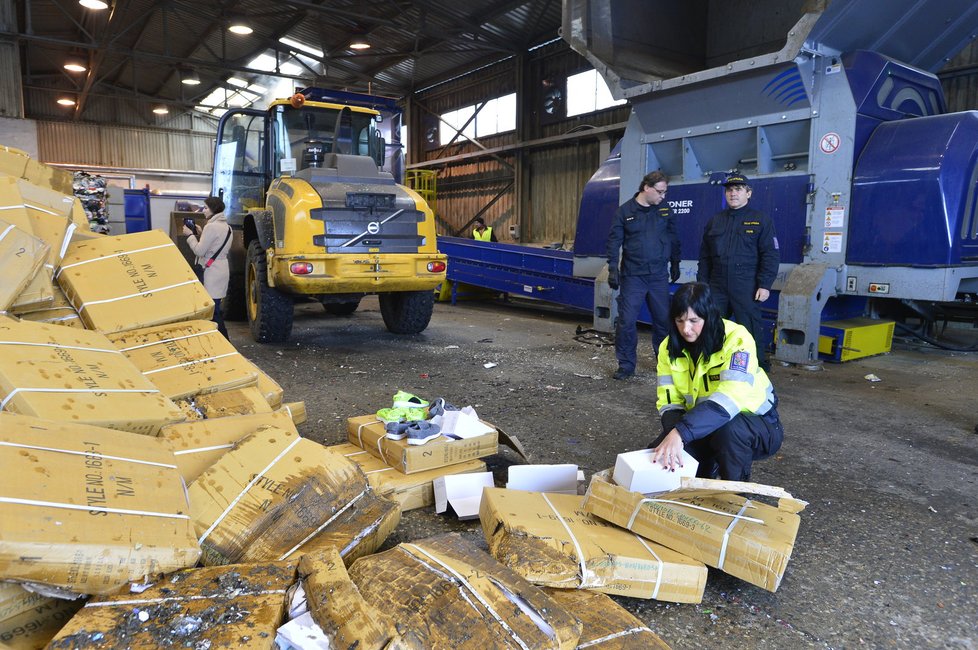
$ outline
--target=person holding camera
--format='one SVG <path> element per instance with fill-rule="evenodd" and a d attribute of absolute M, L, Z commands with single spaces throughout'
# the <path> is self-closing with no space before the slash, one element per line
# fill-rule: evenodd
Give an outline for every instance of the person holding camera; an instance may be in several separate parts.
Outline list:
<path fill-rule="evenodd" d="M 229 273 L 228 254 L 230 250 L 231 228 L 224 215 L 225 206 L 221 197 L 211 196 L 204 200 L 205 207 L 203 211 L 208 220 L 199 232 L 193 220 L 189 219 L 184 220 L 183 234 L 187 236 L 187 244 L 196 256 L 198 264 L 204 268 L 202 283 L 215 304 L 213 318 L 218 330 L 225 338 L 229 338 L 221 310 L 221 300 L 226 296 L 229 282 Z"/>
<path fill-rule="evenodd" d="M 613 219 L 607 243 L 608 283 L 612 290 L 619 290 L 615 345 L 618 368 L 612 377 L 616 380 L 624 380 L 633 376 L 637 365 L 637 322 L 642 305 L 646 304 L 652 318 L 653 349 L 657 350 L 668 334 L 669 282 L 676 282 L 680 275 L 680 242 L 673 213 L 665 198 L 668 187 L 667 177 L 659 170 L 644 175 L 636 195 L 619 207 Z M 619 250 L 622 263 L 619 271 Z"/>

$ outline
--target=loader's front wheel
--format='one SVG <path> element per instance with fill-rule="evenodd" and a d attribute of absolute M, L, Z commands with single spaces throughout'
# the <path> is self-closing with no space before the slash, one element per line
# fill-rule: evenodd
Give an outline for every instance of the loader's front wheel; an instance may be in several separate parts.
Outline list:
<path fill-rule="evenodd" d="M 425 330 L 429 323 L 433 312 L 434 304 L 434 293 L 430 290 L 423 291 L 401 292 L 379 293 L 379 302 L 382 316 L 386 326 L 389 331 L 396 334 L 416 334 Z"/>
<path fill-rule="evenodd" d="M 267 276 L 267 262 L 265 252 L 257 239 L 249 244 L 247 257 L 246 278 L 247 315 L 251 332 L 254 340 L 261 343 L 271 343 L 284 342 L 290 336 L 293 324 L 294 305 L 291 297 L 268 285 Z"/>

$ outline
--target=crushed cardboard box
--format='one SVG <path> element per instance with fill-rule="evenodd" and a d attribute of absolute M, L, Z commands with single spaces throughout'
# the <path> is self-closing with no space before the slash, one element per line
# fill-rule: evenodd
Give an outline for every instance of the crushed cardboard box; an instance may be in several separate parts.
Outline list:
<path fill-rule="evenodd" d="M 25 151 L 4 145 L 0 145 L 0 175 L 8 175 L 15 178 L 23 177 L 27 164 L 30 159 L 30 155 Z"/>
<path fill-rule="evenodd" d="M 578 648 L 594 648 L 598 650 L 669 650 L 669 646 L 643 622 L 634 616 L 608 596 L 593 591 L 544 588 L 543 591 L 552 597 L 557 603 L 576 616 L 584 625 Z"/>
<path fill-rule="evenodd" d="M 28 591 L 16 583 L 0 583 L 0 647 L 9 650 L 33 650 L 46 647 L 48 643 L 67 622 L 85 603 L 82 599 L 70 600 L 52 597 Z"/>
<path fill-rule="evenodd" d="M 64 648 L 102 648 L 153 649 L 168 647 L 272 649 L 276 630 L 284 615 L 287 591 L 296 579 L 297 561 L 189 569 L 172 574 L 138 594 L 125 593 L 92 600 L 60 631 L 49 646 L 52 650 Z"/>
<path fill-rule="evenodd" d="M 106 332 L 116 332 L 194 319 L 207 320 L 212 316 L 214 303 L 172 242 L 161 230 L 151 231 L 70 243 L 56 279 L 88 328 Z"/>
<path fill-rule="evenodd" d="M 186 492 L 167 442 L 156 438 L 78 424 L 46 421 L 31 417 L 0 413 L 0 496 L 0 521 L 4 522 L 0 543 L 0 579 L 39 583 L 85 594 L 108 594 L 127 582 L 194 565 L 201 555 L 190 519 Z"/>
<path fill-rule="evenodd" d="M 781 501 L 777 507 L 718 489 L 700 489 L 682 488 L 648 497 L 613 484 L 607 470 L 593 476 L 584 503 L 586 511 L 699 561 L 772 592 L 777 590 L 791 555 L 800 522 L 797 512 L 804 508 L 804 502 L 788 498 Z M 751 484 L 735 483 L 729 486 L 738 491 Z M 718 488 L 727 482 L 711 481 Z"/>
<path fill-rule="evenodd" d="M 324 544 L 337 545 L 344 556 L 370 552 L 379 547 L 398 521 L 400 512 L 397 504 L 373 494 L 363 473 L 348 459 L 292 432 L 272 427 L 266 427 L 241 440 L 189 486 L 192 515 L 206 564 L 221 564 L 249 560 L 284 559 L 314 550 Z"/>
<path fill-rule="evenodd" d="M 307 421 L 307 415 L 305 403 L 306 402 L 301 401 L 295 402 L 283 403 L 280 408 L 288 413 L 292 419 L 294 424 L 297 426 Z"/>
<path fill-rule="evenodd" d="M 163 425 L 186 419 L 174 403 L 165 396 L 121 353 L 116 350 L 105 336 L 97 332 L 26 321 L 4 320 L 0 325 L 0 410 L 57 420 L 94 425 L 155 436 Z"/>
<path fill-rule="evenodd" d="M 198 395 L 183 399 L 174 400 L 175 404 L 183 411 L 188 420 L 215 419 L 243 415 L 251 415 L 263 413 L 270 413 L 274 410 L 257 386 L 243 388 Z"/>
<path fill-rule="evenodd" d="M 707 576 L 706 565 L 608 523 L 583 511 L 581 496 L 494 488 L 487 488 L 483 494 L 480 518 L 490 552 L 494 557 L 534 584 L 565 589 L 587 589 L 615 595 L 689 603 L 701 603 Z"/>
<path fill-rule="evenodd" d="M 327 448 L 341 454 L 357 464 L 364 473 L 374 491 L 379 495 L 393 500 L 399 504 L 402 512 L 433 505 L 435 501 L 433 483 L 435 479 L 447 475 L 476 473 L 485 471 L 486 465 L 482 460 L 472 460 L 441 468 L 409 474 L 401 473 L 352 443 L 344 443 Z"/>
<path fill-rule="evenodd" d="M 215 322 L 196 320 L 106 334 L 110 341 L 152 382 L 165 394 L 173 400 L 195 395 L 247 387 L 257 383 L 257 373 L 254 364 L 243 357 L 217 329 Z"/>
<path fill-rule="evenodd" d="M 272 426 L 299 435 L 292 420 L 286 412 L 281 411 L 191 421 L 166 426 L 161 430 L 160 437 L 169 442 L 173 450 L 179 472 L 188 485 L 232 448 L 234 443 L 266 426 Z"/>
<path fill-rule="evenodd" d="M 464 648 L 521 648 L 525 650 L 543 648 L 576 649 L 581 632 L 581 623 L 542 591 L 457 534 L 447 534 L 410 543 L 403 543 L 388 551 L 358 559 L 349 569 L 350 577 L 366 601 L 417 634 L 425 648 L 451 647 Z"/>
<path fill-rule="evenodd" d="M 0 288 L 0 311 L 6 311 L 40 271 L 49 248 L 46 243 L 15 225 L 0 218 L 0 277 L 5 278 Z"/>
<path fill-rule="evenodd" d="M 404 440 L 392 440 L 386 437 L 385 424 L 372 415 L 349 418 L 347 424 L 348 440 L 403 473 L 408 474 L 451 465 L 496 454 L 498 450 L 498 440 L 496 431 L 461 440 L 454 440 L 443 437 L 436 438 L 423 445 L 410 445 Z"/>

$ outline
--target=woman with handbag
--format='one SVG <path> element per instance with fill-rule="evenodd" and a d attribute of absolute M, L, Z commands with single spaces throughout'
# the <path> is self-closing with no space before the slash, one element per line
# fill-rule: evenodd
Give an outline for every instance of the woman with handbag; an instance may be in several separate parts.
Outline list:
<path fill-rule="evenodd" d="M 229 280 L 228 254 L 230 249 L 231 229 L 224 215 L 225 204 L 220 197 L 210 196 L 205 201 L 204 214 L 208 218 L 200 233 L 184 224 L 183 232 L 187 237 L 187 244 L 197 257 L 197 265 L 203 267 L 202 283 L 215 304 L 213 320 L 217 325 L 218 331 L 229 339 L 221 311 L 221 300 L 226 296 Z"/>

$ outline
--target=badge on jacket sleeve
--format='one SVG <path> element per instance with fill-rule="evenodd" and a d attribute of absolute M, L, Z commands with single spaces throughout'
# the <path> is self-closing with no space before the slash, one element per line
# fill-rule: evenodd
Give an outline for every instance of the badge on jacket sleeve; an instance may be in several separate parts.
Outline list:
<path fill-rule="evenodd" d="M 745 351 L 738 351 L 732 355 L 729 368 L 732 370 L 736 370 L 746 372 L 749 364 L 749 352 Z"/>

